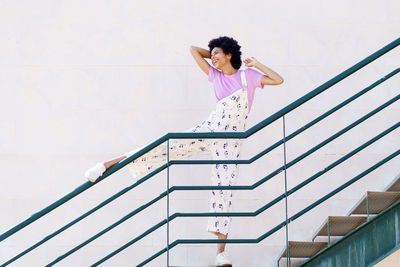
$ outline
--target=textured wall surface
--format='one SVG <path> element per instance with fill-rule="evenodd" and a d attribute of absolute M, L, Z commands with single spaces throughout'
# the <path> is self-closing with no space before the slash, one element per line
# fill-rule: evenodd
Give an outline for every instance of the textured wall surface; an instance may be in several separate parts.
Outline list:
<path fill-rule="evenodd" d="M 0 229 L 2 233 L 85 182 L 84 171 L 97 162 L 111 158 L 148 143 L 168 132 L 184 131 L 204 119 L 214 107 L 216 102 L 212 87 L 189 53 L 190 45 L 206 47 L 210 39 L 223 35 L 232 36 L 240 42 L 244 58 L 253 56 L 282 75 L 285 81 L 282 85 L 257 90 L 248 123 L 252 126 L 399 37 L 400 19 L 400 2 L 395 0 L 279 1 L 127 1 L 90 0 L 86 1 L 12 1 L 0 1 L 0 175 Z M 166 190 L 166 172 L 163 172 L 15 262 L 13 266 L 42 266 Z M 125 187 L 135 182 L 125 168 L 0 244 L 0 264 Z M 287 170 L 289 189 L 397 122 L 400 114 L 400 104 L 396 103 Z M 400 65 L 399 47 L 286 116 L 286 130 L 288 134 L 382 77 Z M 287 143 L 287 162 L 293 159 L 399 93 L 400 79 L 397 75 Z M 312 235 L 328 215 L 344 215 L 367 190 L 382 190 L 399 172 L 400 159 L 396 158 L 289 225 L 289 240 L 311 240 Z M 398 148 L 400 144 L 400 131 L 396 130 L 290 197 L 288 201 L 289 217 Z M 64 260 L 58 266 L 86 266 L 124 244 L 164 218 L 166 201 L 152 206 Z M 274 266 L 285 245 L 285 228 L 258 244 L 246 245 L 227 245 L 227 252 L 236 266 Z M 229 238 L 256 238 L 285 219 L 285 202 L 280 202 L 256 218 L 234 218 Z M 166 230 L 165 226 L 107 261 L 103 266 L 132 266 L 166 246 Z M 234 193 L 234 211 L 254 211 L 284 192 L 284 177 L 281 173 L 252 192 L 242 191 Z M 179 245 L 170 251 L 170 264 L 199 266 L 214 263 L 215 245 Z M 240 166 L 239 186 L 251 184 L 283 165 L 283 148 L 279 147 L 250 166 Z M 206 230 L 206 218 L 178 218 L 170 224 L 170 241 L 180 238 L 214 238 Z M 282 119 L 244 141 L 242 159 L 246 159 L 282 138 Z M 210 166 L 175 166 L 171 168 L 171 185 L 207 185 L 210 181 Z M 175 192 L 171 197 L 171 212 L 200 212 L 208 210 L 209 192 Z M 148 266 L 165 266 L 166 259 L 163 254 Z"/>
<path fill-rule="evenodd" d="M 376 267 L 386 267 L 399 266 L 400 264 L 400 249 L 397 250 L 388 256 L 380 262 L 373 266 Z"/>

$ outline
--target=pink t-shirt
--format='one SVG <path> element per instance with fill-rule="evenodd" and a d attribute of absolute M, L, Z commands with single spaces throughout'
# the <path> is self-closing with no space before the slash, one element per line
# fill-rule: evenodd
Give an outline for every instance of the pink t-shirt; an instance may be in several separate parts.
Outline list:
<path fill-rule="evenodd" d="M 211 66 L 209 71 L 208 80 L 213 83 L 215 95 L 218 101 L 230 95 L 236 91 L 242 88 L 241 75 L 239 70 L 232 75 L 226 75 L 222 72 Z M 249 112 L 250 112 L 255 93 L 255 90 L 258 86 L 260 88 L 264 88 L 264 85 L 261 84 L 261 79 L 263 74 L 259 72 L 249 68 L 245 70 L 247 85 L 247 90 L 249 106 Z"/>

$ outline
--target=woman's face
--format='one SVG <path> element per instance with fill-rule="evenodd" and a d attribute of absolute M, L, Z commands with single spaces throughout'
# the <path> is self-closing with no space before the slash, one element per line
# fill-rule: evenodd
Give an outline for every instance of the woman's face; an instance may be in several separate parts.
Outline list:
<path fill-rule="evenodd" d="M 211 60 L 212 64 L 215 68 L 220 69 L 225 65 L 229 63 L 230 63 L 231 55 L 232 54 L 226 54 L 224 53 L 222 48 L 218 47 L 214 47 L 211 52 Z"/>

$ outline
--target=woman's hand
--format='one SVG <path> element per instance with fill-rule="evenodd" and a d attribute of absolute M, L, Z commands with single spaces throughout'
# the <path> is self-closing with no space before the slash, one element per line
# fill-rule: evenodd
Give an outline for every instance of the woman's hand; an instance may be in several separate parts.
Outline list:
<path fill-rule="evenodd" d="M 246 67 L 256 67 L 256 64 L 259 62 L 253 57 L 249 58 L 248 58 L 243 61 L 244 62 Z"/>
<path fill-rule="evenodd" d="M 266 85 L 278 85 L 283 83 L 283 78 L 277 73 L 271 69 L 261 63 L 253 57 L 249 58 L 248 58 L 243 61 L 244 62 L 246 67 L 254 67 L 258 69 L 264 73 L 264 74 L 261 80 L 261 84 Z"/>

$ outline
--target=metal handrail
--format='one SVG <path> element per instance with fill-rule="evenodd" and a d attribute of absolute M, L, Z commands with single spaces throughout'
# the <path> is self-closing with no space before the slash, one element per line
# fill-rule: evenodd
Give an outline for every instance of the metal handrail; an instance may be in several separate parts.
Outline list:
<path fill-rule="evenodd" d="M 95 207 L 80 216 L 28 248 L 23 251 L 5 263 L 5 264 L 9 264 L 51 239 L 88 216 L 129 191 L 148 179 L 152 176 L 166 168 L 167 164 L 165 164 L 148 175 L 143 178 L 139 181 L 115 194 Z M 335 112 L 346 105 L 350 103 L 371 90 L 388 79 L 400 72 L 400 68 L 398 68 L 383 77 L 354 95 L 329 110 L 312 121 L 301 127 L 286 138 L 286 141 L 288 141 L 304 131 Z M 245 164 L 250 164 L 268 153 L 283 143 L 283 138 L 263 151 L 262 151 L 244 163 Z M 153 204 L 167 195 L 167 190 L 160 195 L 134 212 L 132 216 Z M 254 189 L 267 180 L 257 182 L 259 183 L 251 186 L 235 187 L 234 190 L 243 190 Z M 175 186 L 170 189 L 170 193 L 176 190 L 190 190 L 190 188 Z M 202 189 L 195 189 L 198 190 L 207 190 L 211 188 L 205 187 Z M 193 164 L 197 164 L 195 160 Z"/>
<path fill-rule="evenodd" d="M 110 168 L 94 183 L 86 182 L 68 194 L 58 200 L 30 217 L 4 233 L 0 237 L 0 242 L 22 229 L 43 216 L 91 187 L 125 166 L 134 160 L 157 146 L 170 139 L 183 138 L 246 138 L 257 132 L 273 122 L 285 114 L 296 108 L 324 91 L 353 73 L 385 54 L 400 44 L 400 38 L 397 39 L 351 67 L 333 78 L 315 89 L 269 117 L 243 133 L 238 134 L 232 133 L 231 134 L 225 133 L 168 133 L 129 157 L 125 160 L 116 164 Z"/>
<path fill-rule="evenodd" d="M 300 189 L 313 181 L 322 175 L 348 159 L 369 146 L 378 140 L 382 138 L 400 126 L 400 121 L 394 125 L 347 154 L 336 161 L 310 177 L 287 192 L 282 194 L 263 206 L 257 210 L 253 212 L 224 212 L 215 213 L 211 212 L 203 213 L 175 213 L 154 226 L 145 231 L 144 233 L 133 239 L 114 251 L 98 261 L 93 265 L 97 265 L 107 260 L 135 243 L 152 232 L 156 230 L 167 223 L 167 220 L 171 221 L 178 217 L 203 217 L 220 216 L 243 217 L 254 217 L 260 214 L 277 203 L 281 200 L 290 195 L 294 193 Z M 54 260 L 51 264 L 56 263 Z M 171 186 L 171 191 L 173 188 Z"/>
<path fill-rule="evenodd" d="M 337 138 L 372 116 L 400 99 L 400 94 L 399 94 L 383 104 L 346 127 L 309 150 L 288 163 L 287 162 L 286 169 L 287 169 L 314 152 Z M 177 190 L 210 190 L 214 189 L 227 190 L 252 190 L 281 172 L 285 166 L 282 166 L 269 175 L 255 183 L 253 186 L 174 186 L 167 190 L 171 193 Z M 146 204 L 138 209 L 128 214 L 119 220 L 75 247 L 62 255 L 48 265 L 50 266 L 58 262 L 72 254 L 96 239 L 130 218 L 145 208 L 150 206 Z M 206 216 L 230 216 L 231 213 L 202 213 Z M 169 192 L 165 191 L 158 197 L 149 202 L 154 203 L 160 199 L 160 196 L 166 196 Z M 274 204 L 278 202 L 287 195 L 283 194 L 275 200 Z M 400 123 L 399 123 L 389 129 L 391 131 L 398 127 Z M 322 172 L 319 175 L 314 177 L 313 180 L 323 174 Z M 328 166 L 325 171 L 330 169 Z M 157 228 L 162 227 L 158 224 Z M 183 215 L 179 215 L 178 217 L 183 217 Z M 388 134 L 387 130 L 384 134 Z M 191 216 L 189 212 L 187 216 Z M 358 152 L 358 151 L 351 155 L 351 156 Z M 379 138 L 383 136 L 381 134 Z"/>
<path fill-rule="evenodd" d="M 289 105 L 264 120 L 243 133 L 168 133 L 129 157 L 125 160 L 115 165 L 109 169 L 100 177 L 96 183 L 87 182 L 68 194 L 42 210 L 34 214 L 30 217 L 1 235 L 0 242 L 7 238 L 69 200 L 88 189 L 95 184 L 101 181 L 107 177 L 160 144 L 171 139 L 206 138 L 247 138 L 275 121 L 285 114 L 296 108 L 324 91 L 361 68 L 383 55 L 400 44 L 400 37 L 394 41 L 353 66 Z M 161 171 L 168 166 L 165 164 L 142 179 L 130 187 L 126 188 L 83 215 L 72 222 L 23 252 L 21 256 L 43 243 L 95 211 Z M 188 160 L 176 161 L 170 161 L 168 165 L 179 164 L 212 164 L 216 163 L 241 164 L 249 164 L 262 156 L 281 144 L 278 142 L 249 160 L 243 160 L 235 161 L 231 160 L 219 161 L 212 160 L 208 161 L 192 161 Z M 375 86 L 399 72 L 398 68 L 381 81 L 377 81 Z M 204 187 L 196 190 L 207 190 L 216 188 L 221 189 L 226 189 L 223 187 Z M 307 128 L 297 130 L 291 138 L 305 130 Z M 250 189 L 245 186 L 235 188 L 238 190 Z M 178 187 L 174 190 L 189 190 L 186 188 L 182 187 Z M 164 193 L 153 202 L 150 205 L 164 197 Z M 233 185 L 228 189 L 235 189 Z M 317 117 L 315 123 L 319 121 Z M 309 127 L 314 124 L 309 123 Z M 170 192 L 174 191 L 169 189 Z"/>
<path fill-rule="evenodd" d="M 349 186 L 377 168 L 400 154 L 400 149 L 385 158 L 358 175 L 354 177 L 344 184 L 308 206 L 302 210 L 276 226 L 266 233 L 255 239 L 197 239 L 181 240 L 179 239 L 168 245 L 168 249 L 172 248 L 179 244 L 199 244 L 230 243 L 258 243 L 277 231 L 289 223 L 295 220 L 331 197 Z M 141 267 L 162 254 L 166 252 L 167 248 L 165 248 L 144 261 L 137 265 L 137 267 Z M 90 266 L 96 266 L 102 262 L 99 261 Z"/>

